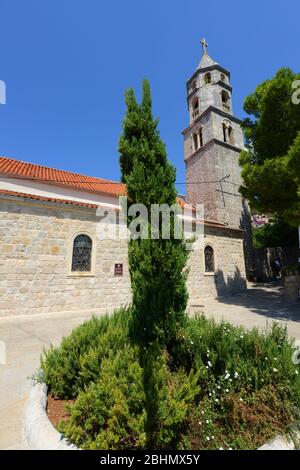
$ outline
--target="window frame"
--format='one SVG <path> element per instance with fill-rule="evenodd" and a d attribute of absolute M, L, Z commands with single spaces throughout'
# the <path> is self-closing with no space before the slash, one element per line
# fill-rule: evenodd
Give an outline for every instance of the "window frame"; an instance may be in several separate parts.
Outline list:
<path fill-rule="evenodd" d="M 69 245 L 68 256 L 68 277 L 72 278 L 83 277 L 95 277 L 95 269 L 96 249 L 95 236 L 89 232 L 82 230 L 83 231 L 78 231 L 73 234 L 70 239 Z M 80 235 L 84 235 L 90 238 L 92 243 L 91 254 L 91 266 L 90 271 L 72 271 L 73 257 L 73 248 L 75 239 Z"/>
<path fill-rule="evenodd" d="M 213 276 L 215 275 L 217 271 L 216 266 L 217 268 L 216 259 L 217 261 L 216 255 L 216 251 L 214 247 L 211 243 L 206 243 L 203 249 L 203 259 L 204 275 L 207 276 Z M 213 257 L 214 271 L 206 271 L 205 252 L 205 251 L 207 247 L 211 248 L 213 252 Z"/>
<path fill-rule="evenodd" d="M 204 81 L 205 85 L 213 84 L 212 83 L 212 74 L 210 72 L 206 72 L 204 76 Z"/>

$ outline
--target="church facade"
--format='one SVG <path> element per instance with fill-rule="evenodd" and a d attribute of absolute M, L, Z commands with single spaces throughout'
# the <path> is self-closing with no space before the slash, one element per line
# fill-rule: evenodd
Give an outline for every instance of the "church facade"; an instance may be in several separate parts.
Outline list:
<path fill-rule="evenodd" d="M 0 316 L 8 316 L 66 312 L 80 312 L 101 313 L 110 312 L 119 307 L 130 304 L 131 296 L 126 240 L 103 239 L 98 235 L 99 208 L 109 214 L 117 214 L 120 210 L 119 197 L 125 194 L 125 187 L 120 183 L 73 173 L 24 162 L 0 156 Z M 203 56 L 197 69 L 187 84 L 187 95 L 189 114 L 189 127 L 183 131 L 187 196 L 178 198 L 179 205 L 193 211 L 195 204 L 204 204 L 205 213 L 203 242 L 190 252 L 188 268 L 189 311 L 199 310 L 205 297 L 227 295 L 246 289 L 245 273 L 244 246 L 247 230 L 245 210 L 246 205 L 238 193 L 238 187 L 241 182 L 238 161 L 239 153 L 243 147 L 243 137 L 240 122 L 233 114 L 230 74 L 209 57 L 203 40 Z"/>

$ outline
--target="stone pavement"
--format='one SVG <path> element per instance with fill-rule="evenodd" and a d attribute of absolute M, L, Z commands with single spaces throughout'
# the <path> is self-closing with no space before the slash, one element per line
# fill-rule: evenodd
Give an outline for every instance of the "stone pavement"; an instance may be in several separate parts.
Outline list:
<path fill-rule="evenodd" d="M 275 321 L 286 324 L 288 329 L 289 336 L 300 340 L 300 301 L 296 303 L 292 304 L 286 302 L 283 293 L 282 288 L 279 283 L 265 284 L 260 284 L 248 283 L 248 289 L 245 293 L 217 299 L 210 298 L 203 301 L 204 306 L 202 310 L 206 316 L 211 316 L 218 320 L 226 320 L 238 325 L 242 325 L 247 328 L 258 327 L 264 328 L 269 324 Z"/>
<path fill-rule="evenodd" d="M 74 327 L 90 317 L 79 313 L 75 315 L 64 315 L 58 314 L 38 315 L 16 318 L 0 318 L 0 340 L 6 343 L 6 365 L 0 365 L 0 449 L 26 449 L 27 445 L 23 435 L 23 418 L 30 385 L 29 378 L 39 366 L 40 356 L 44 347 L 48 347 L 50 343 L 59 344 L 62 337 L 70 333 Z"/>
<path fill-rule="evenodd" d="M 58 344 L 63 336 L 67 335 L 75 326 L 81 323 L 89 317 L 80 312 L 76 314 L 53 314 L 5 318 L 0 319 L 0 341 L 5 342 L 7 360 L 5 365 L 0 365 L 0 449 L 21 449 L 28 448 L 22 434 L 22 423 L 26 401 L 29 389 L 29 378 L 39 365 L 40 352 L 51 343 Z M 223 318 L 236 324 L 240 324 L 250 328 L 254 326 L 265 327 L 266 323 L 275 320 L 287 323 L 289 334 L 294 337 L 300 339 L 300 303 L 293 305 L 287 305 L 282 297 L 281 288 L 277 285 L 250 285 L 247 293 L 221 299 L 203 299 L 204 313 L 219 320 Z"/>

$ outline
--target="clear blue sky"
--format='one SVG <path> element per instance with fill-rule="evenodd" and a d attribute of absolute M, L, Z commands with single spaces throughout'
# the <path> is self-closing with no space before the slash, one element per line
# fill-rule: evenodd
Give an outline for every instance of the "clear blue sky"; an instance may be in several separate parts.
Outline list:
<path fill-rule="evenodd" d="M 181 132 L 188 124 L 185 89 L 185 81 L 193 72 L 201 56 L 200 39 L 205 36 L 209 43 L 209 54 L 223 66 L 231 71 L 234 90 L 234 111 L 239 116 L 243 117 L 242 102 L 260 81 L 273 75 L 279 67 L 289 66 L 299 73 L 299 30 L 300 0 L 254 0 L 250 2 L 227 0 L 204 1 L 200 0 L 117 0 L 113 1 L 93 0 L 0 0 L 1 27 L 0 32 L 1 55 L 0 62 L 0 79 L 7 83 L 7 105 L 0 105 L 0 154 L 23 160 L 106 178 L 120 179 L 117 146 L 125 110 L 123 93 L 127 87 L 134 87 L 139 98 L 142 79 L 146 76 L 151 82 L 155 116 L 159 116 L 161 135 L 167 145 L 169 158 L 177 168 L 177 182 L 184 182 L 183 144 Z"/>

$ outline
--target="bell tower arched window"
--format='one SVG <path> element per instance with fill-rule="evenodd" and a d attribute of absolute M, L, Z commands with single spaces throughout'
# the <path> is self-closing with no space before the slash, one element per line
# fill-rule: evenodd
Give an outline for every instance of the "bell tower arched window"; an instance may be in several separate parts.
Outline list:
<path fill-rule="evenodd" d="M 211 72 L 210 74 L 209 72 L 205 74 L 204 78 L 205 84 L 210 84 L 211 82 Z"/>
<path fill-rule="evenodd" d="M 230 97 L 229 93 L 225 90 L 222 90 L 221 94 L 221 98 L 223 107 L 226 111 L 230 111 Z"/>
<path fill-rule="evenodd" d="M 227 103 L 229 99 L 229 95 L 227 91 L 225 90 L 224 89 L 221 93 L 222 100 L 223 101 L 221 102 L 226 104 Z"/>
<path fill-rule="evenodd" d="M 80 234 L 75 237 L 73 242 L 72 261 L 72 272 L 91 272 L 92 250 L 92 239 L 88 235 L 84 234 Z"/>
<path fill-rule="evenodd" d="M 192 104 L 192 116 L 194 120 L 199 114 L 199 100 L 197 96 L 193 101 Z"/>
<path fill-rule="evenodd" d="M 225 143 L 229 143 L 232 145 L 234 145 L 234 132 L 231 124 L 230 121 L 225 120 L 222 125 L 223 133 L 223 140 Z"/>

